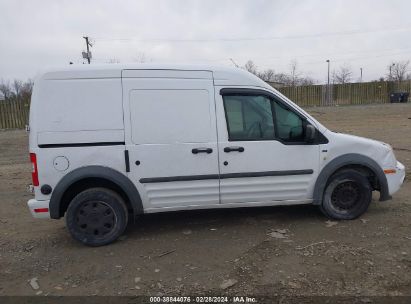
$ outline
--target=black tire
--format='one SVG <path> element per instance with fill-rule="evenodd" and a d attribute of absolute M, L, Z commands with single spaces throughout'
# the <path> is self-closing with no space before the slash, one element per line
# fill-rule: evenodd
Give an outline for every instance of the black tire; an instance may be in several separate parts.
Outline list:
<path fill-rule="evenodd" d="M 363 214 L 368 208 L 372 199 L 372 188 L 366 176 L 353 169 L 348 169 L 335 173 L 330 179 L 324 192 L 322 203 L 320 206 L 320 210 L 329 218 L 340 220 L 349 220 L 357 218 Z"/>
<path fill-rule="evenodd" d="M 127 225 L 128 219 L 128 211 L 123 199 L 114 191 L 104 188 L 91 188 L 76 195 L 69 205 L 66 214 L 66 225 L 73 238 L 86 245 L 96 247 L 106 245 L 115 241 L 118 237 L 122 235 Z"/>

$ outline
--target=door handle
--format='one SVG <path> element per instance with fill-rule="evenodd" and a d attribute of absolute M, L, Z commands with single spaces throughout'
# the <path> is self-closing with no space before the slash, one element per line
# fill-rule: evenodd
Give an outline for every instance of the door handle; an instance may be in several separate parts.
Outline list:
<path fill-rule="evenodd" d="M 214 151 L 210 148 L 193 148 L 192 151 L 193 154 L 204 153 L 210 154 Z"/>
<path fill-rule="evenodd" d="M 224 148 L 224 152 L 226 152 L 227 153 L 236 151 L 237 152 L 244 152 L 244 147 L 226 147 Z"/>

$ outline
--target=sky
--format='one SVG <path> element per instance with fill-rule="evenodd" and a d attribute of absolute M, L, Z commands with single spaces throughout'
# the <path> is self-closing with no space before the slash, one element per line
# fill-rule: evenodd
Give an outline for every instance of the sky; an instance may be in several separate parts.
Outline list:
<path fill-rule="evenodd" d="M 256 0 L 130 0 L 0 0 L 0 79 L 23 79 L 32 78 L 45 67 L 67 65 L 71 62 L 83 65 L 82 53 L 85 49 L 85 40 L 81 37 L 90 36 L 92 44 L 92 64 L 114 62 L 123 63 L 141 61 L 164 63 L 199 63 L 217 65 L 244 65 L 250 58 L 260 70 L 269 68 L 286 73 L 290 70 L 290 61 L 297 60 L 299 71 L 323 84 L 327 78 L 327 59 L 329 59 L 331 71 L 345 64 L 352 69 L 354 81 L 359 78 L 363 67 L 363 81 L 371 81 L 387 74 L 387 67 L 391 61 L 411 60 L 411 20 L 409 16 L 411 1 L 407 0 Z"/>

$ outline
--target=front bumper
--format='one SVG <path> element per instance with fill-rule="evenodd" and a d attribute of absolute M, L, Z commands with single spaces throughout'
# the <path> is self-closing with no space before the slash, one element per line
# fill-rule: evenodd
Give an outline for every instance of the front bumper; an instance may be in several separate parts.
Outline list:
<path fill-rule="evenodd" d="M 31 213 L 34 218 L 50 218 L 49 205 L 49 200 L 42 201 L 38 201 L 34 199 L 30 199 L 27 203 L 28 206 Z"/>
<path fill-rule="evenodd" d="M 389 192 L 390 196 L 391 195 L 398 191 L 403 183 L 405 178 L 405 166 L 401 163 L 397 161 L 395 170 L 396 170 L 394 174 L 386 174 L 387 181 Z"/>

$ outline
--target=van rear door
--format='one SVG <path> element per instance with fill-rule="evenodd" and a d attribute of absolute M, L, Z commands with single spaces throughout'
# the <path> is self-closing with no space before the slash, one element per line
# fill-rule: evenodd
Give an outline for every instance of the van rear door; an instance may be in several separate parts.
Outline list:
<path fill-rule="evenodd" d="M 130 166 L 128 174 L 140 192 L 146 212 L 155 212 L 162 208 L 169 210 L 183 206 L 199 206 L 219 204 L 219 186 L 218 157 L 214 93 L 212 73 L 208 71 L 148 70 L 123 70 L 122 74 L 125 135 Z"/>

